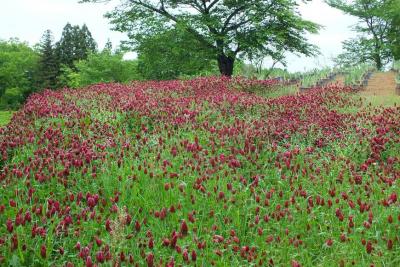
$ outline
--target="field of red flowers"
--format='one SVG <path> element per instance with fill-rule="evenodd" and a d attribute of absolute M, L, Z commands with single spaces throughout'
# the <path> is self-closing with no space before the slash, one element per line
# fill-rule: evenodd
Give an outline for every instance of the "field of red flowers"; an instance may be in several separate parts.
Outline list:
<path fill-rule="evenodd" d="M 130 85 L 102 84 L 78 90 L 45 91 L 31 96 L 21 110 L 15 114 L 10 124 L 0 129 L 0 265 L 25 266 L 188 266 L 400 266 L 400 107 L 385 108 L 368 106 L 346 89 L 334 87 L 315 89 L 305 93 L 268 99 L 240 90 L 254 86 L 270 88 L 271 83 L 219 78 L 200 78 L 188 81 L 137 82 Z"/>

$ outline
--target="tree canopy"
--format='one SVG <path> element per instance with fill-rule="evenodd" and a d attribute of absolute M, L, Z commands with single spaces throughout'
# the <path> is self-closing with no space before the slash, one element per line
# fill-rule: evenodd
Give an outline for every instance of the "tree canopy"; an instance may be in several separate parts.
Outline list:
<path fill-rule="evenodd" d="M 113 53 L 107 48 L 102 51 L 103 52 L 89 54 L 87 58 L 74 62 L 74 68 L 70 68 L 64 65 L 62 76 L 60 78 L 62 82 L 70 87 L 75 88 L 81 87 L 97 83 L 110 82 L 116 82 L 125 83 L 134 80 L 138 80 L 139 76 L 137 70 L 137 61 L 133 60 L 123 60 L 123 55 L 120 53 Z"/>
<path fill-rule="evenodd" d="M 17 39 L 12 39 L 8 41 L 0 41 L 0 97 L 5 98 L 7 103 L 1 103 L 2 106 L 13 105 L 15 103 L 9 103 L 8 99 L 15 97 L 18 101 L 26 96 L 30 92 L 34 90 L 35 86 L 34 78 L 38 62 L 39 55 L 25 43 L 21 42 Z"/>
<path fill-rule="evenodd" d="M 277 54 L 277 50 L 282 50 L 309 55 L 316 54 L 316 47 L 310 44 L 305 37 L 307 33 L 317 33 L 319 29 L 318 24 L 302 19 L 298 11 L 296 1 L 290 0 L 185 0 L 121 0 L 122 4 L 107 15 L 118 31 L 127 32 L 134 45 L 139 44 L 144 37 L 170 29 L 178 27 L 189 33 L 206 49 L 211 53 L 217 61 L 221 74 L 228 76 L 232 75 L 234 63 L 237 57 L 246 57 L 256 54 L 273 57 Z M 105 2 L 102 0 L 83 0 L 80 2 Z"/>
<path fill-rule="evenodd" d="M 73 63 L 77 60 L 86 59 L 89 54 L 96 51 L 97 45 L 91 34 L 89 30 L 85 24 L 81 27 L 77 25 L 73 26 L 69 23 L 67 23 L 63 30 L 61 38 L 56 44 L 56 52 L 59 63 L 66 65 L 72 68 L 74 67 Z"/>
<path fill-rule="evenodd" d="M 212 55 L 209 51 L 202 46 L 200 42 L 189 33 L 178 29 L 172 29 L 152 35 L 149 35 L 142 39 L 136 50 L 138 54 L 138 68 L 139 72 L 144 79 L 161 80 L 175 79 L 181 76 L 188 76 L 201 75 L 201 73 L 207 73 L 212 72 L 216 69 L 213 68 L 215 61 Z"/>
<path fill-rule="evenodd" d="M 389 35 L 388 37 L 393 56 L 395 60 L 400 60 L 400 0 L 390 0 L 387 5 L 386 12 L 384 13 L 385 15 L 386 20 L 390 23 Z"/>
<path fill-rule="evenodd" d="M 374 62 L 377 68 L 381 69 L 389 62 L 393 59 L 393 52 L 396 48 L 396 38 L 398 40 L 396 33 L 396 26 L 394 22 L 399 15 L 395 12 L 393 12 L 393 8 L 398 0 L 337 0 L 327 0 L 326 2 L 331 6 L 340 10 L 348 14 L 359 18 L 359 22 L 353 29 L 358 33 L 358 37 L 343 42 L 344 53 L 338 57 L 338 60 L 344 62 L 351 62 L 354 64 L 371 61 Z"/>

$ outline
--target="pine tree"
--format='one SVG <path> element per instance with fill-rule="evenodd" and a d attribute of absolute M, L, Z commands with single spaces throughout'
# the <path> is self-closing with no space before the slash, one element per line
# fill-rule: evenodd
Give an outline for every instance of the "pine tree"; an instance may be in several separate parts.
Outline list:
<path fill-rule="evenodd" d="M 60 41 L 56 45 L 57 55 L 60 63 L 69 67 L 75 69 L 74 65 L 74 61 L 86 59 L 89 53 L 95 52 L 97 45 L 91 34 L 89 30 L 85 24 L 81 28 L 78 26 L 73 26 L 69 23 L 67 23 L 63 30 L 62 35 Z"/>
<path fill-rule="evenodd" d="M 112 43 L 110 39 L 108 39 L 104 47 L 103 52 L 110 53 L 111 55 L 112 51 L 113 47 L 112 48 Z"/>
<path fill-rule="evenodd" d="M 73 65 L 74 55 L 74 48 L 73 33 L 74 29 L 70 23 L 67 23 L 65 27 L 63 29 L 61 38 L 56 44 L 56 52 L 58 60 L 60 64 L 64 64 L 70 67 L 74 66 Z"/>
<path fill-rule="evenodd" d="M 77 71 L 75 64 L 77 61 L 86 59 L 90 53 L 95 53 L 97 45 L 91 34 L 89 30 L 85 24 L 81 27 L 77 25 L 73 26 L 69 23 L 67 23 L 63 30 L 61 38 L 56 44 L 56 53 L 58 61 L 60 65 L 59 82 L 58 86 L 62 87 L 67 85 L 64 78 L 65 70 L 68 69 L 73 71 Z"/>
<path fill-rule="evenodd" d="M 80 41 L 82 44 L 82 46 L 80 47 L 82 55 L 83 56 L 86 58 L 90 52 L 91 53 L 92 53 L 96 51 L 97 45 L 91 33 L 85 23 L 82 27 L 80 30 Z"/>
<path fill-rule="evenodd" d="M 59 65 L 57 61 L 57 58 L 55 54 L 55 50 L 53 44 L 53 38 L 51 30 L 46 30 L 42 37 L 39 47 L 40 56 L 37 77 L 37 81 L 38 87 L 42 89 L 46 88 L 55 89 L 57 86 L 57 76 L 59 72 Z"/>

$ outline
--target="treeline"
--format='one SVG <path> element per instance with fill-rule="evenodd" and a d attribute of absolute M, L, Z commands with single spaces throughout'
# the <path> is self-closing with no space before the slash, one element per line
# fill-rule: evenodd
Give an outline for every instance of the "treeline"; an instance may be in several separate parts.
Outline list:
<path fill-rule="evenodd" d="M 218 74 L 218 69 L 214 60 L 204 52 L 201 52 L 199 44 L 184 32 L 173 30 L 154 35 L 143 40 L 137 47 L 138 58 L 134 60 L 124 60 L 123 56 L 127 50 L 120 46 L 113 49 L 111 41 L 107 42 L 104 48 L 99 49 L 97 44 L 87 26 L 74 26 L 68 23 L 64 28 L 60 40 L 55 42 L 51 30 L 45 31 L 40 42 L 32 47 L 27 44 L 16 39 L 5 41 L 0 41 L 0 109 L 17 109 L 31 93 L 45 89 L 55 89 L 67 87 L 77 88 L 100 82 L 117 82 L 124 83 L 134 80 L 161 80 L 181 78 L 203 75 Z"/>
<path fill-rule="evenodd" d="M 378 70 L 382 70 L 395 60 L 400 60 L 400 0 L 376 0 L 372 1 L 360 0 L 349 1 L 337 0 L 325 0 L 328 4 L 350 15 L 357 17 L 360 21 L 352 28 L 356 34 L 354 37 L 343 42 L 343 53 L 339 55 L 335 61 L 338 65 L 343 67 L 350 66 L 355 66 L 364 63 L 374 63 Z"/>
<path fill-rule="evenodd" d="M 112 51 L 112 45 L 109 41 L 103 50 L 99 51 L 96 42 L 86 25 L 80 26 L 68 24 L 63 29 L 60 40 L 55 43 L 51 30 L 46 30 L 40 42 L 33 47 L 16 39 L 12 39 L 8 41 L 0 41 L 0 109 L 15 109 L 33 92 L 45 89 L 54 89 L 66 87 L 79 87 L 98 82 L 126 82 L 137 78 L 137 61 L 124 61 L 122 51 Z"/>
<path fill-rule="evenodd" d="M 8 41 L 0 41 L 0 95 L 1 99 L 0 104 L 0 108 L 16 108 L 27 96 L 33 92 L 44 89 L 54 89 L 68 86 L 68 80 L 65 75 L 68 68 L 76 69 L 75 63 L 81 60 L 85 60 L 93 53 L 97 53 L 97 45 L 86 25 L 81 26 L 73 26 L 68 23 L 64 28 L 60 40 L 54 43 L 52 34 L 50 30 L 45 31 L 41 41 L 32 48 L 26 42 L 21 42 L 17 39 L 12 39 Z"/>

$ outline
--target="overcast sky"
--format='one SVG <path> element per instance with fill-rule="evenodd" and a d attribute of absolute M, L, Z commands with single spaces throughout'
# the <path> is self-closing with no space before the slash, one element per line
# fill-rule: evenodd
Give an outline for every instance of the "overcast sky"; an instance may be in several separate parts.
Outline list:
<path fill-rule="evenodd" d="M 50 29 L 54 34 L 56 41 L 60 38 L 62 29 L 67 22 L 81 25 L 85 22 L 101 49 L 109 37 L 115 47 L 122 40 L 126 39 L 126 35 L 121 33 L 110 31 L 111 27 L 107 20 L 102 16 L 108 11 L 112 10 L 115 5 L 120 2 L 117 0 L 113 0 L 109 3 L 95 4 L 79 4 L 77 0 L 2 0 L 0 12 L 0 39 L 8 39 L 12 37 L 16 37 L 33 45 L 37 43 L 46 29 Z M 317 44 L 320 48 L 322 55 L 317 58 L 301 58 L 291 55 L 288 56 L 288 69 L 291 71 L 300 71 L 317 67 L 322 67 L 331 64 L 331 59 L 341 52 L 341 42 L 353 35 L 349 28 L 357 22 L 355 18 L 345 15 L 339 11 L 331 8 L 320 0 L 315 0 L 305 5 L 301 5 L 300 10 L 304 18 L 317 22 L 325 27 L 319 34 L 309 38 L 312 43 Z"/>

